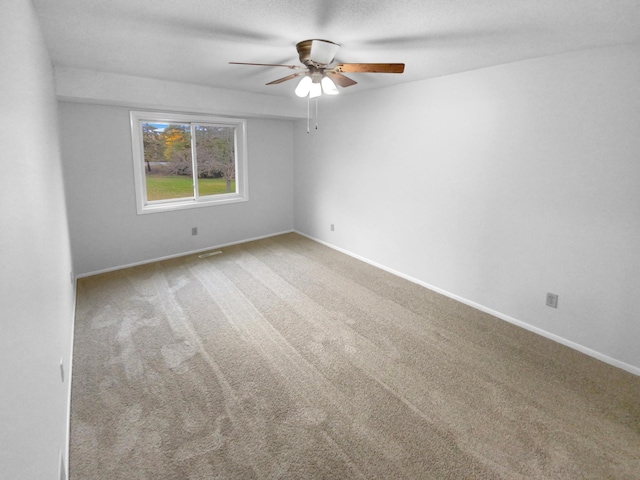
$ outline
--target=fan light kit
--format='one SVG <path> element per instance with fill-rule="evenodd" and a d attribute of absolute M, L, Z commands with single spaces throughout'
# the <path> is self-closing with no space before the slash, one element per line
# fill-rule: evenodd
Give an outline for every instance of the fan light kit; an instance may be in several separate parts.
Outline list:
<path fill-rule="evenodd" d="M 404 63 L 342 63 L 331 66 L 340 45 L 332 41 L 317 39 L 312 39 L 299 42 L 296 47 L 300 61 L 304 65 L 263 64 L 259 63 L 229 62 L 232 64 L 277 67 L 284 67 L 298 71 L 285 77 L 270 82 L 265 85 L 275 85 L 298 77 L 302 77 L 295 89 L 295 94 L 300 98 L 316 99 L 316 112 L 317 110 L 317 98 L 323 94 L 328 95 L 335 95 L 339 93 L 337 86 L 345 88 L 358 83 L 342 73 L 404 73 Z"/>

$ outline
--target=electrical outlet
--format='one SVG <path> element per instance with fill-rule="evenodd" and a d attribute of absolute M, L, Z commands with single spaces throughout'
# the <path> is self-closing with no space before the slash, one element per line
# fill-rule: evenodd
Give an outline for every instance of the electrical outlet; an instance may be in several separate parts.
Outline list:
<path fill-rule="evenodd" d="M 198 235 L 198 228 L 196 227 L 192 227 L 192 235 L 194 236 Z"/>
<path fill-rule="evenodd" d="M 331 224 L 330 227 L 331 231 L 332 231 L 336 230 L 334 228 L 334 224 Z"/>
<path fill-rule="evenodd" d="M 558 306 L 558 295 L 556 294 L 551 293 L 547 293 L 546 298 L 546 305 L 553 308 L 557 308 Z"/>

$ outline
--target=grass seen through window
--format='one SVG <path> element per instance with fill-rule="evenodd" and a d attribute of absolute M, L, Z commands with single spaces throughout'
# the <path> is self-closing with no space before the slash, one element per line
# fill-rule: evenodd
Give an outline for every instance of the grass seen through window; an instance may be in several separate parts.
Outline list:
<path fill-rule="evenodd" d="M 163 200 L 177 198 L 187 198 L 193 196 L 193 181 L 191 177 L 180 175 L 157 175 L 146 175 L 147 201 Z M 199 196 L 222 194 L 227 193 L 226 182 L 224 178 L 198 178 Z M 235 181 L 233 181 L 231 187 L 231 191 L 235 191 Z"/>

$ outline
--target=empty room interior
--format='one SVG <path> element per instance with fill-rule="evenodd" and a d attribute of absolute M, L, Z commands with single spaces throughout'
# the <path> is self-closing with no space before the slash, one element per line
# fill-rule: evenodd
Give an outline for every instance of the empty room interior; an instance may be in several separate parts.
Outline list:
<path fill-rule="evenodd" d="M 640 479 L 640 3 L 636 1 L 359 1 L 5 0 L 0 17 L 0 119 L 4 135 L 1 215 L 0 479 L 397 479 Z"/>

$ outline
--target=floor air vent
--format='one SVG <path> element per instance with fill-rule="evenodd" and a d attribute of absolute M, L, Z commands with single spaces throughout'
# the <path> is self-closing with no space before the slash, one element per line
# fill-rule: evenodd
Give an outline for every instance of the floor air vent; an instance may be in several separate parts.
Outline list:
<path fill-rule="evenodd" d="M 218 250 L 218 251 L 209 252 L 199 255 L 199 258 L 204 258 L 213 256 L 221 254 L 222 252 Z"/>

